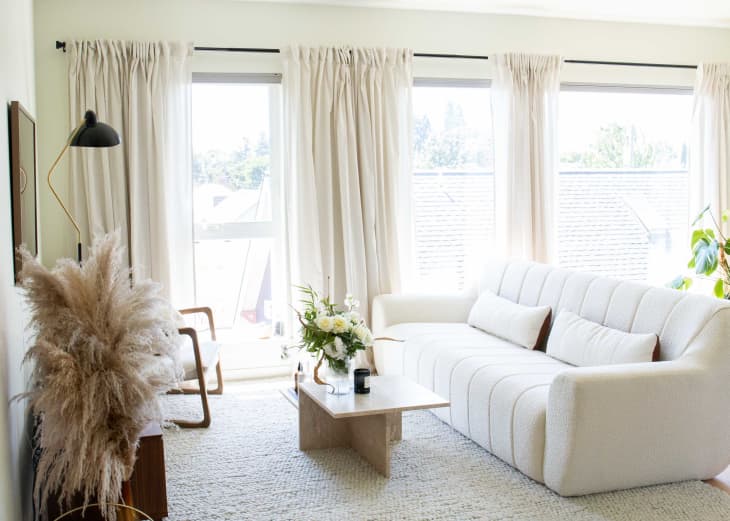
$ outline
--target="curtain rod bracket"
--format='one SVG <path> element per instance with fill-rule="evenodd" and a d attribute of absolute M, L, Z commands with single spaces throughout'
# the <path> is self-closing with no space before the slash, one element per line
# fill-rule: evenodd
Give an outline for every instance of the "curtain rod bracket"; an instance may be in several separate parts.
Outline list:
<path fill-rule="evenodd" d="M 55 47 L 57 50 L 61 48 L 64 53 L 66 52 L 66 42 L 64 41 L 58 41 L 58 39 L 55 43 Z"/>

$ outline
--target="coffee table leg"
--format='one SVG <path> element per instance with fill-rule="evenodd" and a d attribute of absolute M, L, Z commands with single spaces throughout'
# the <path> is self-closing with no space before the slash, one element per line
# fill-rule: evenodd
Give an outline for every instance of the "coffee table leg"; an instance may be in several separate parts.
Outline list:
<path fill-rule="evenodd" d="M 300 392 L 298 397 L 299 419 L 299 446 L 300 450 L 320 449 L 338 447 L 350 447 L 348 425 L 346 420 L 336 420 L 320 407 L 304 392 Z"/>
<path fill-rule="evenodd" d="M 386 477 L 390 477 L 390 459 L 391 453 L 388 415 L 384 414 L 372 415 L 348 418 L 349 427 L 350 445 L 379 472 Z"/>
<path fill-rule="evenodd" d="M 402 438 L 402 412 L 398 411 L 398 412 L 389 413 L 386 415 L 388 423 L 389 437 L 390 441 L 400 441 Z"/>

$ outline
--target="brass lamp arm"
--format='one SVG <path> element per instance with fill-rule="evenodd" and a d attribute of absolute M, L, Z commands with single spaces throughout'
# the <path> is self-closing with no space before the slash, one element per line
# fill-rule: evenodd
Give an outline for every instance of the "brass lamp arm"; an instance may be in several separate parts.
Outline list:
<path fill-rule="evenodd" d="M 77 237 L 77 254 L 79 262 L 81 261 L 81 231 L 78 224 L 67 208 L 59 195 L 54 188 L 51 179 L 54 172 L 57 166 L 69 147 L 74 135 L 84 123 L 83 119 L 80 124 L 72 131 L 65 145 L 58 156 L 53 163 L 48 173 L 47 180 L 48 185 L 53 195 L 72 224 L 76 231 Z"/>

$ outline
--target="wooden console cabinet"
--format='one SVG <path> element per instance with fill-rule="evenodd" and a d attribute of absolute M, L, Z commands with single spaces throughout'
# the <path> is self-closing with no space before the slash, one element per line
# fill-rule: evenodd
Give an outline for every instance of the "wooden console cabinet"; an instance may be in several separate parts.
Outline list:
<path fill-rule="evenodd" d="M 149 424 L 141 434 L 134 471 L 129 481 L 124 484 L 124 489 L 132 496 L 126 501 L 132 506 L 146 513 L 156 521 L 160 521 L 168 515 L 167 508 L 166 483 L 164 452 L 162 433 L 160 426 L 155 424 Z M 97 508 L 89 508 L 83 516 L 80 512 L 63 517 L 63 521 L 104 521 Z M 48 521 L 52 521 L 63 513 L 58 508 L 57 499 L 54 497 L 49 499 L 47 507 Z M 81 506 L 82 500 L 80 496 L 73 506 Z M 121 514 L 121 509 L 118 519 L 125 519 Z M 134 516 L 129 519 L 139 519 Z"/>

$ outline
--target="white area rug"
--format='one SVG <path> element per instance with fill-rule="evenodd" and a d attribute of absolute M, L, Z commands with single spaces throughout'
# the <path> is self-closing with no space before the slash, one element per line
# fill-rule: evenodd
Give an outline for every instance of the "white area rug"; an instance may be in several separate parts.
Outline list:
<path fill-rule="evenodd" d="M 517 520 L 666 521 L 679 520 L 730 521 L 730 495 L 698 481 L 573 498 L 562 498 L 505 464 L 425 411 L 404 413 L 403 440 L 393 447 L 391 480 L 382 477 L 351 449 L 336 449 L 302 452 L 297 449 L 297 412 L 276 390 L 236 393 L 210 397 L 213 421 L 210 429 L 166 430 L 164 436 L 166 456 L 170 521 L 267 520 L 343 521 L 348 520 Z M 166 396 L 165 400 L 174 416 L 199 414 L 200 403 L 196 396 Z"/>

